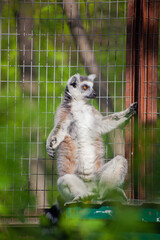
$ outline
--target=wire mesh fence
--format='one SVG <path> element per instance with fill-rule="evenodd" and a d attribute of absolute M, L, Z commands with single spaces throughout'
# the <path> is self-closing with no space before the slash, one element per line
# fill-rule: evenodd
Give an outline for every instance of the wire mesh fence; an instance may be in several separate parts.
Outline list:
<path fill-rule="evenodd" d="M 97 100 L 91 102 L 104 114 L 124 110 L 127 98 L 130 103 L 134 100 L 139 102 L 140 98 L 136 92 L 142 89 L 136 85 L 142 81 L 138 80 L 132 85 L 136 75 L 140 80 L 139 71 L 139 57 L 143 52 L 140 39 L 137 43 L 137 37 L 140 30 L 135 19 L 134 12 L 139 1 L 116 1 L 112 0 L 102 1 L 78 1 L 70 0 L 60 1 L 54 0 L 42 1 L 38 0 L 10 1 L 0 1 L 0 149 L 1 158 L 0 163 L 1 168 L 0 185 L 1 190 L 0 197 L 0 208 L 3 214 L 10 212 L 18 214 L 23 208 L 28 213 L 33 209 L 46 208 L 53 204 L 58 194 L 56 186 L 57 177 L 56 170 L 56 161 L 47 156 L 45 145 L 47 136 L 52 128 L 55 112 L 62 100 L 66 83 L 70 76 L 78 72 L 83 75 L 96 72 L 97 78 L 95 88 L 98 95 Z M 144 157 L 146 148 L 148 148 L 147 142 L 143 143 L 141 159 L 141 173 L 139 178 L 133 170 L 139 168 L 138 163 L 133 160 L 132 156 L 139 144 L 138 140 L 133 141 L 134 121 L 125 127 L 128 136 L 126 142 L 124 131 L 120 129 L 103 138 L 106 146 L 106 157 L 107 161 L 117 154 L 128 154 L 129 171 L 127 181 L 126 192 L 129 198 L 135 198 L 147 199 L 147 195 L 135 194 L 135 190 L 140 188 L 141 182 L 150 181 L 152 188 L 155 182 L 158 184 L 159 159 L 160 131 L 160 82 L 159 59 L 157 60 L 159 49 L 155 42 L 151 40 L 150 52 L 154 53 L 152 57 L 153 61 L 149 64 L 150 55 L 145 54 L 144 75 L 148 72 L 148 64 L 157 71 L 149 75 L 154 77 L 154 83 L 149 86 L 147 92 L 156 85 L 156 94 L 142 95 L 142 101 L 151 98 L 152 106 L 149 111 L 156 116 L 156 120 L 150 129 L 153 142 L 148 143 L 153 152 L 156 145 L 156 154 L 152 158 L 148 166 L 151 171 L 147 171 Z M 152 34 L 158 41 L 159 35 L 159 16 L 157 12 L 151 17 L 150 22 L 157 22 L 158 29 L 153 28 Z M 143 9 L 144 18 L 148 20 L 148 7 L 151 2 L 145 0 L 146 4 Z M 158 185 L 154 195 L 154 200 L 159 201 Z M 155 12 L 158 8 L 158 1 L 151 1 Z M 144 116 L 148 110 L 144 107 L 141 111 Z M 125 91 L 128 83 L 130 87 L 130 92 Z M 147 40 L 144 34 L 144 44 L 148 44 Z M 127 40 L 132 44 L 127 49 Z M 144 125 L 142 133 L 146 134 L 146 129 Z M 145 45 L 147 54 L 149 46 Z M 149 78 L 144 78 L 146 84 Z M 145 173 L 149 178 L 145 179 Z"/>

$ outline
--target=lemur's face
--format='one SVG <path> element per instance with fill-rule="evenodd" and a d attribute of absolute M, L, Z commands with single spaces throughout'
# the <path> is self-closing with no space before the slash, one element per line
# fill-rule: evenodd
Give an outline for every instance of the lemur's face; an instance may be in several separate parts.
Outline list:
<path fill-rule="evenodd" d="M 67 87 L 70 94 L 74 99 L 79 100 L 84 99 L 82 100 L 93 99 L 96 97 L 96 94 L 93 88 L 93 82 L 96 77 L 97 76 L 93 74 L 88 76 L 82 76 L 78 74 L 76 74 L 73 76 L 68 80 Z"/>

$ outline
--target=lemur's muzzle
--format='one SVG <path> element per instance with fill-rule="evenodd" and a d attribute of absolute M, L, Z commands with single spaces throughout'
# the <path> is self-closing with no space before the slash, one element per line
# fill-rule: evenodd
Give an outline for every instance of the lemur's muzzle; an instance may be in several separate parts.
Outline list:
<path fill-rule="evenodd" d="M 93 89 L 92 93 L 88 96 L 89 99 L 93 99 L 96 98 L 96 93 Z"/>

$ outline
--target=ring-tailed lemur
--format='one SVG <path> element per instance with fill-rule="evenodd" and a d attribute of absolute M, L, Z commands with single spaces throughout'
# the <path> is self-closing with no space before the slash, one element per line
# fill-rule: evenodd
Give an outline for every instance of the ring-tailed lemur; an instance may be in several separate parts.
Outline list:
<path fill-rule="evenodd" d="M 124 181 L 127 171 L 127 160 L 122 156 L 117 156 L 106 163 L 104 163 L 104 149 L 101 135 L 107 133 L 116 128 L 132 116 L 135 112 L 137 105 L 137 103 L 132 104 L 129 108 L 121 112 L 112 114 L 107 116 L 103 116 L 91 105 L 87 101 L 88 99 L 92 99 L 96 97 L 96 93 L 93 89 L 93 82 L 96 77 L 94 74 L 87 76 L 83 76 L 76 74 L 68 80 L 63 101 L 57 111 L 55 118 L 55 126 L 49 135 L 46 146 L 49 156 L 54 157 L 55 150 L 57 147 L 57 166 L 59 177 L 57 183 L 58 188 L 61 195 L 65 201 L 71 201 L 92 194 L 97 182 L 100 187 L 98 187 L 100 196 L 103 198 L 104 193 L 109 189 L 118 188 Z"/>

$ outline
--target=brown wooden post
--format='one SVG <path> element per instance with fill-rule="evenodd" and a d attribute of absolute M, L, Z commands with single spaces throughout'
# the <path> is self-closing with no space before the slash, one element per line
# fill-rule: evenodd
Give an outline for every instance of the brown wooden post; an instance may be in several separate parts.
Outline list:
<path fill-rule="evenodd" d="M 145 168 L 145 172 L 147 172 L 146 181 L 146 190 L 145 194 L 146 198 L 151 199 L 155 199 L 156 195 L 155 193 L 156 185 L 155 180 L 154 182 L 156 171 L 156 150 L 157 128 L 156 130 L 157 122 L 157 85 L 158 87 L 157 80 L 158 55 L 158 49 L 159 27 L 159 4 L 160 6 L 159 0 L 150 0 L 148 3 L 148 13 L 147 17 L 148 23 L 148 30 L 147 39 L 148 43 L 147 48 L 147 82 L 146 105 L 146 119 L 147 131 L 146 135 L 149 142 L 146 142 L 146 149 L 147 149 L 145 158 L 146 162 Z"/>
<path fill-rule="evenodd" d="M 155 125 L 157 121 L 157 75 L 158 55 L 158 47 L 159 27 L 159 2 L 160 1 L 156 0 L 149 1 L 148 12 L 148 69 L 147 67 L 148 73 L 148 79 L 147 84 L 148 82 L 147 89 L 147 104 L 146 102 L 147 107 L 146 112 L 147 114 L 146 119 L 147 123 L 151 123 Z"/>
<path fill-rule="evenodd" d="M 144 148 L 145 144 L 144 136 L 145 136 L 146 127 L 150 125 L 155 126 L 157 119 L 157 70 L 158 58 L 159 14 L 159 0 L 128 0 L 127 21 L 127 43 L 126 66 L 126 108 L 134 101 L 138 101 L 138 133 L 135 133 L 133 129 L 134 119 L 130 124 L 126 130 L 126 155 L 131 161 L 129 172 L 131 175 L 131 192 L 130 197 L 133 198 L 145 199 L 147 195 L 147 175 L 150 171 L 154 172 L 154 168 L 152 163 L 152 170 L 150 167 L 150 163 L 145 156 Z M 139 158 L 139 163 L 134 160 L 134 150 L 135 142 L 138 146 L 138 149 L 140 153 Z M 152 132 L 152 140 L 154 141 L 155 137 L 155 133 Z M 152 156 L 155 151 L 152 150 Z M 129 154 L 133 152 L 133 155 Z"/>
<path fill-rule="evenodd" d="M 136 28 L 136 6 L 137 0 L 130 0 L 128 1 L 127 12 L 127 32 L 126 53 L 126 108 L 128 108 L 129 107 L 131 103 L 135 102 L 135 48 Z M 134 188 L 135 190 L 134 183 L 134 164 L 133 160 L 134 144 L 134 131 L 133 126 L 134 128 L 133 120 L 131 120 L 127 127 L 126 125 L 125 138 L 125 153 L 126 157 L 129 161 L 128 180 L 130 184 L 130 186 L 128 186 L 129 191 L 128 193 L 128 197 L 132 199 L 135 198 L 135 193 Z"/>

